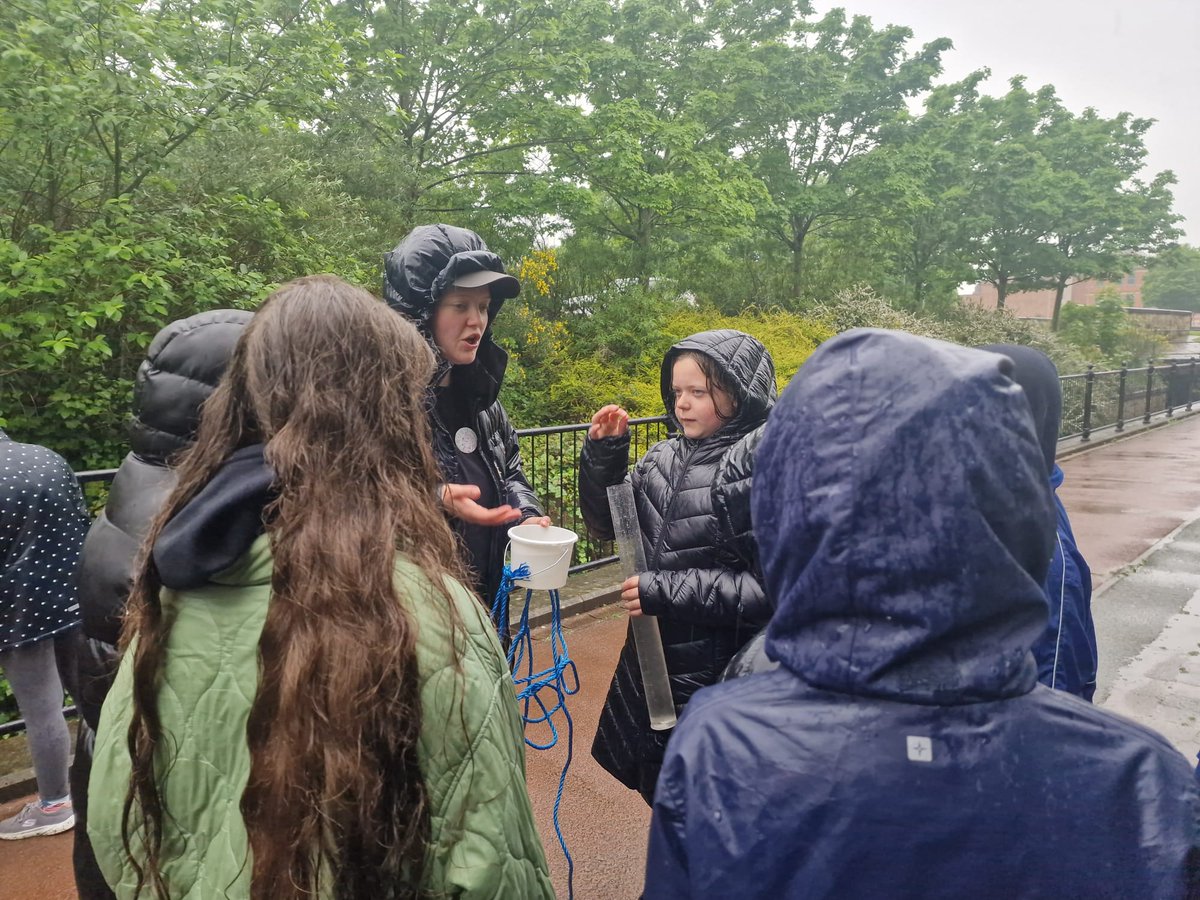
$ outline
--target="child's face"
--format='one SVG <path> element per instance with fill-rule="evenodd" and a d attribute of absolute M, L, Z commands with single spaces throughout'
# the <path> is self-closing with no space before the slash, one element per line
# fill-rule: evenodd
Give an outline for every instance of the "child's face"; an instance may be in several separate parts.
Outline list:
<path fill-rule="evenodd" d="M 686 437 L 695 440 L 703 439 L 715 433 L 732 414 L 732 401 L 725 391 L 710 385 L 706 376 L 694 360 L 688 356 L 675 361 L 672 370 L 672 389 L 674 397 L 674 413 L 681 426 Z"/>

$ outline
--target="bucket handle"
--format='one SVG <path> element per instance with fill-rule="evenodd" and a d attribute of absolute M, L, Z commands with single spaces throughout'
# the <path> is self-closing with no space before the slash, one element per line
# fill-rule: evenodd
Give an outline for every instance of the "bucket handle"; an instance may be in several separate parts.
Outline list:
<path fill-rule="evenodd" d="M 551 570 L 561 562 L 574 548 L 574 542 L 570 542 L 565 548 L 558 558 L 542 569 L 537 571 L 531 571 L 529 575 L 518 579 L 523 581 L 530 580 L 539 575 Z M 506 545 L 504 553 L 504 560 L 511 570 L 511 538 Z"/>

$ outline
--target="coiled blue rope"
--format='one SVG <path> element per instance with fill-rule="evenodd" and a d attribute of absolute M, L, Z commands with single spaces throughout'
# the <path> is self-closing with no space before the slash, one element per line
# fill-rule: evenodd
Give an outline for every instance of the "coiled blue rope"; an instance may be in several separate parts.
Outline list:
<path fill-rule="evenodd" d="M 559 814 L 566 778 L 573 756 L 573 722 L 565 698 L 578 692 L 579 682 L 575 662 L 570 659 L 562 627 L 560 598 L 557 590 L 549 590 L 551 605 L 550 641 L 552 660 L 550 667 L 536 673 L 533 669 L 533 641 L 529 621 L 532 589 L 527 589 L 516 633 L 512 635 L 507 654 L 524 726 L 544 724 L 550 728 L 550 739 L 545 743 L 538 743 L 525 734 L 525 741 L 532 749 L 547 750 L 557 745 L 560 734 L 553 718 L 561 710 L 566 722 L 567 757 L 560 775 L 553 811 L 554 828 L 568 865 L 568 896 L 573 899 L 573 862 L 560 825 Z M 491 618 L 502 640 L 508 637 L 509 596 L 515 581 L 530 577 L 529 565 L 524 563 L 514 570 L 506 564 L 502 572 L 502 580 L 492 605 Z M 548 703 L 543 691 L 551 692 L 553 703 Z"/>

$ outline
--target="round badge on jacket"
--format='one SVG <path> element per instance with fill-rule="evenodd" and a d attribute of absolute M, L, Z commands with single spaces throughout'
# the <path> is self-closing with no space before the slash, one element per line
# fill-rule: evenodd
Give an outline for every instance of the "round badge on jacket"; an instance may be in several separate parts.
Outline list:
<path fill-rule="evenodd" d="M 478 437 L 473 429 L 464 426 L 456 431 L 454 438 L 455 445 L 459 451 L 466 454 L 473 453 L 478 447 Z"/>

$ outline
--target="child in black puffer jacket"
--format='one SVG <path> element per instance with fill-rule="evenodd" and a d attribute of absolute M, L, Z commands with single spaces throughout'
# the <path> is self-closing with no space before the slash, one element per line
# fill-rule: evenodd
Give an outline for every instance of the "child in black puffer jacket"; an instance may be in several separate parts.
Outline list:
<path fill-rule="evenodd" d="M 698 688 L 715 683 L 732 656 L 770 617 L 771 611 L 756 575 L 729 557 L 718 558 L 713 541 L 716 524 L 711 489 L 718 464 L 731 445 L 764 422 L 777 394 L 773 363 L 764 346 L 753 337 L 731 329 L 698 333 L 674 345 L 666 354 L 661 369 L 662 395 L 669 415 L 680 434 L 654 445 L 636 466 L 631 475 L 648 570 L 622 584 L 622 602 L 630 616 L 651 615 L 658 617 L 674 702 L 678 713 Z M 592 754 L 604 769 L 651 803 L 669 732 L 654 732 L 650 727 L 635 646 L 629 632 L 601 716 Z M 606 488 L 627 478 L 629 444 L 628 413 L 611 404 L 596 412 L 580 460 L 580 503 L 590 534 L 606 540 L 614 536 Z"/>

